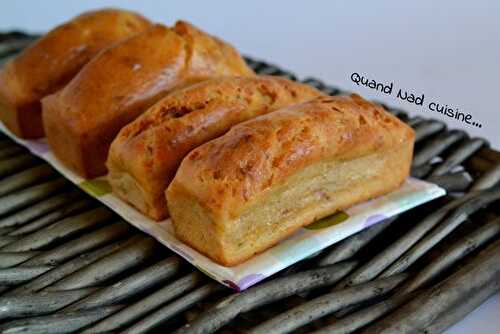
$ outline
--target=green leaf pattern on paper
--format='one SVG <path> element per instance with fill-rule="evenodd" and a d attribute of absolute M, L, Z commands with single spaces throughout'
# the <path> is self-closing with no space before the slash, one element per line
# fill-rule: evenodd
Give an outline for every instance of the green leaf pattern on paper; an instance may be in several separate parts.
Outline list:
<path fill-rule="evenodd" d="M 112 191 L 111 187 L 108 182 L 104 179 L 95 179 L 91 180 L 87 180 L 80 183 L 79 186 L 85 191 L 91 195 L 96 197 L 100 197 L 105 195 L 111 192 Z"/>
<path fill-rule="evenodd" d="M 311 224 L 304 227 L 305 229 L 312 230 L 318 230 L 330 227 L 331 226 L 336 225 L 343 222 L 349 218 L 349 215 L 343 211 L 340 211 L 332 215 L 319 220 Z"/>

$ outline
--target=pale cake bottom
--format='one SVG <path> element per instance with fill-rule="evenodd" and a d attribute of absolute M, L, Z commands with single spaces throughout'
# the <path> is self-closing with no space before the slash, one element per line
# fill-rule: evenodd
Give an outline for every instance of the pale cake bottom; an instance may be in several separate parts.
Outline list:
<path fill-rule="evenodd" d="M 139 181 L 132 176 L 131 174 L 112 165 L 108 161 L 108 167 L 109 171 L 107 177 L 109 182 L 112 187 L 114 193 L 122 199 L 144 213 L 151 218 L 157 221 L 164 219 L 168 217 L 168 211 L 164 197 L 158 198 L 153 190 L 149 189 L 144 189 Z"/>

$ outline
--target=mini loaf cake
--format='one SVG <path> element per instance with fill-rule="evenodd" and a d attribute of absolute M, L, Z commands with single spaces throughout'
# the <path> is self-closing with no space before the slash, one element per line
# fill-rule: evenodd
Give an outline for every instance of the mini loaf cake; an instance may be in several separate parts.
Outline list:
<path fill-rule="evenodd" d="M 21 138 L 36 138 L 44 136 L 42 121 L 40 99 L 60 89 L 93 57 L 101 50 L 123 39 L 143 31 L 151 27 L 150 21 L 135 13 L 121 10 L 106 9 L 85 13 L 54 29 L 38 40 L 5 65 L 0 71 L 0 118 L 11 131 Z"/>
<path fill-rule="evenodd" d="M 196 148 L 185 157 L 166 192 L 167 204 L 176 234 L 179 239 L 221 264 L 233 266 L 270 247 L 302 227 L 337 211 L 386 193 L 398 188 L 409 174 L 413 150 L 414 133 L 412 129 L 377 105 L 366 101 L 357 95 L 337 97 L 322 97 L 273 112 L 236 125 L 226 134 Z"/>
<path fill-rule="evenodd" d="M 159 25 L 103 51 L 84 67 L 72 81 L 60 91 L 43 99 L 43 119 L 48 141 L 55 155 L 68 167 L 87 179 L 106 174 L 105 162 L 107 157 L 109 146 L 122 127 L 132 121 L 171 90 L 212 77 L 233 75 L 250 76 L 255 75 L 234 48 L 185 22 L 178 22 L 172 29 Z"/>
<path fill-rule="evenodd" d="M 108 179 L 115 193 L 153 219 L 159 220 L 169 216 L 164 193 L 182 160 L 191 150 L 208 141 L 222 135 L 236 124 L 280 108 L 308 100 L 321 95 L 319 91 L 309 86 L 278 77 L 261 76 L 263 77 L 231 77 L 211 79 L 171 93 L 157 103 L 133 122 L 123 128 L 111 145 L 107 162 L 108 172 Z"/>

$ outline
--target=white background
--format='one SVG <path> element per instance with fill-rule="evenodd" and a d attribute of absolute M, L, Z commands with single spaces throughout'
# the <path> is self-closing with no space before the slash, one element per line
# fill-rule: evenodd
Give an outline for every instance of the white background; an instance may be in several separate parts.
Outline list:
<path fill-rule="evenodd" d="M 116 6 L 137 10 L 154 20 L 170 25 L 180 18 L 188 20 L 238 47 L 242 53 L 260 58 L 279 65 L 296 73 L 299 77 L 314 76 L 330 84 L 403 108 L 413 114 L 442 119 L 454 128 L 464 128 L 468 133 L 487 138 L 495 148 L 500 148 L 500 105 L 498 101 L 500 93 L 500 1 L 381 1 L 315 1 L 188 1 L 41 1 L 5 0 L 0 7 L 0 30 L 16 28 L 37 32 L 43 32 L 84 10 L 106 6 Z M 471 114 L 473 118 L 483 124 L 482 128 L 474 127 L 417 106 L 396 100 L 395 95 L 387 96 L 353 84 L 349 78 L 354 71 L 381 82 L 394 82 L 395 87 L 406 89 L 418 94 L 425 94 L 425 102 L 437 101 Z M 498 332 L 500 309 L 500 293 L 451 329 L 449 333 L 489 333 Z"/>

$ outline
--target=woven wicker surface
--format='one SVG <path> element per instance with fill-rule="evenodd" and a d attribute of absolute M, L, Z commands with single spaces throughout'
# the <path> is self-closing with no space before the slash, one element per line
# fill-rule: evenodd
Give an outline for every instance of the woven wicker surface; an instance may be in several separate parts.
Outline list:
<path fill-rule="evenodd" d="M 334 332 L 347 333 L 360 331 L 377 333 L 383 331 L 397 333 L 421 330 L 440 332 L 463 317 L 500 289 L 500 222 L 498 206 L 500 195 L 500 153 L 488 147 L 488 142 L 480 138 L 471 138 L 463 131 L 447 129 L 442 122 L 408 115 L 403 110 L 385 107 L 416 130 L 416 147 L 412 175 L 441 184 L 450 192 L 448 196 L 426 204 L 357 234 L 241 293 L 237 293 L 214 282 L 154 240 L 135 229 L 61 177 L 51 167 L 5 137 L 0 138 L 0 332 L 54 333 L 77 332 L 97 333 L 118 332 L 141 333 L 145 332 L 234 333 Z M 0 34 L 0 62 L 15 54 L 34 39 L 21 33 Z M 275 66 L 248 59 L 249 64 L 259 73 L 285 76 L 297 81 L 294 75 Z M 344 93 L 313 78 L 301 80 L 332 95 Z"/>

